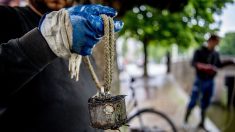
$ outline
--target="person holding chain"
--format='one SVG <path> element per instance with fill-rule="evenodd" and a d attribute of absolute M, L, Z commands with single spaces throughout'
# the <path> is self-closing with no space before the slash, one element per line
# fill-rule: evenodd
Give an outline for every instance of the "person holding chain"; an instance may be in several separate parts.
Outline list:
<path fill-rule="evenodd" d="M 67 0 L 29 0 L 29 5 L 25 7 L 16 7 L 0 6 L 0 15 L 2 19 L 0 22 L 0 43 L 0 99 L 0 132 L 7 132 L 86 132 L 98 131 L 90 127 L 87 104 L 88 98 L 96 93 L 94 82 L 88 82 L 90 78 L 89 72 L 82 62 L 81 66 L 81 76 L 78 82 L 70 78 L 68 67 L 68 60 L 72 54 L 87 55 L 91 55 L 93 47 L 101 39 L 104 34 L 103 27 L 103 22 L 100 15 L 105 14 L 111 17 L 115 17 L 117 13 L 114 8 L 100 5 L 79 5 L 67 8 L 62 8 L 68 6 Z M 116 32 L 122 29 L 123 25 L 122 21 L 114 21 L 114 28 Z"/>

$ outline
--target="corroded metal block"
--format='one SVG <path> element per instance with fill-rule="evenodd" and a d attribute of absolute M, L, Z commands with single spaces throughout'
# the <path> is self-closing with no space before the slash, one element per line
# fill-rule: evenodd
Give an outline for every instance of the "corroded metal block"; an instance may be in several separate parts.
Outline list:
<path fill-rule="evenodd" d="M 125 100 L 125 96 L 123 95 L 119 95 L 117 96 L 106 96 L 101 98 L 96 96 L 89 99 L 88 101 L 88 105 L 89 109 L 90 119 L 92 127 L 106 130 L 107 129 L 117 129 L 121 126 L 126 124 L 126 120 L 127 118 L 126 113 Z"/>

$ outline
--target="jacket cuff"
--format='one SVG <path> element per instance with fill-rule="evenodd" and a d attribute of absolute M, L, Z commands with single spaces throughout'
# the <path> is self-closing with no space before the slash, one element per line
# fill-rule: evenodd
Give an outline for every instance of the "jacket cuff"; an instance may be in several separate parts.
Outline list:
<path fill-rule="evenodd" d="M 28 58 L 35 64 L 40 67 L 42 67 L 49 63 L 57 57 L 52 51 L 48 45 L 46 41 L 40 32 L 37 28 L 34 28 L 34 29 L 30 31 L 20 38 L 19 39 L 19 44 L 22 49 Z"/>

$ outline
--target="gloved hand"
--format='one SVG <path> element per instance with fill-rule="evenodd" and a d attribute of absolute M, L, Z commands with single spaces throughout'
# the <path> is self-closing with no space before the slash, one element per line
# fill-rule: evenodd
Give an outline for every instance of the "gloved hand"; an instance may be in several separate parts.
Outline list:
<path fill-rule="evenodd" d="M 103 29 L 104 27 L 102 18 L 100 16 L 101 14 L 105 14 L 108 16 L 113 17 L 117 15 L 117 12 L 112 8 L 106 6 L 96 5 L 86 5 L 84 6 L 77 6 L 70 8 L 66 9 L 68 10 L 73 29 L 73 41 L 72 50 L 82 55 L 90 55 L 92 47 L 99 41 L 104 34 L 104 30 Z M 114 21 L 114 25 L 115 31 L 119 31 L 122 28 L 123 24 L 121 21 Z"/>
<path fill-rule="evenodd" d="M 102 18 L 100 16 L 101 14 L 105 14 L 108 16 L 112 17 L 116 16 L 117 12 L 112 8 L 106 6 L 98 5 L 80 5 L 57 11 L 51 12 L 42 18 L 39 28 L 42 34 L 48 43 L 53 52 L 58 56 L 67 58 L 72 51 L 81 55 L 89 55 L 92 53 L 92 49 L 97 42 L 101 39 L 104 34 L 104 27 Z M 122 29 L 124 23 L 120 21 L 114 21 L 114 27 L 116 32 Z"/>

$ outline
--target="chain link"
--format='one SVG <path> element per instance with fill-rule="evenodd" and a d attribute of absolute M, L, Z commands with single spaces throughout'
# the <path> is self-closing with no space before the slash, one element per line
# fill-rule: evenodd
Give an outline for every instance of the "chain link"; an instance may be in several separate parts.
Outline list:
<path fill-rule="evenodd" d="M 101 16 L 103 20 L 104 24 L 104 31 L 103 42 L 102 40 L 105 49 L 104 50 L 105 65 L 104 78 L 104 84 L 102 88 L 102 86 L 99 81 L 96 74 L 95 74 L 93 66 L 91 64 L 88 56 L 82 58 L 85 58 L 83 59 L 88 66 L 88 68 L 91 73 L 92 77 L 95 82 L 96 86 L 100 92 L 103 87 L 104 88 L 104 92 L 107 93 L 110 91 L 112 81 L 113 69 L 114 63 L 115 51 L 114 40 L 115 42 L 114 35 L 114 23 L 112 18 L 102 14 Z"/>

